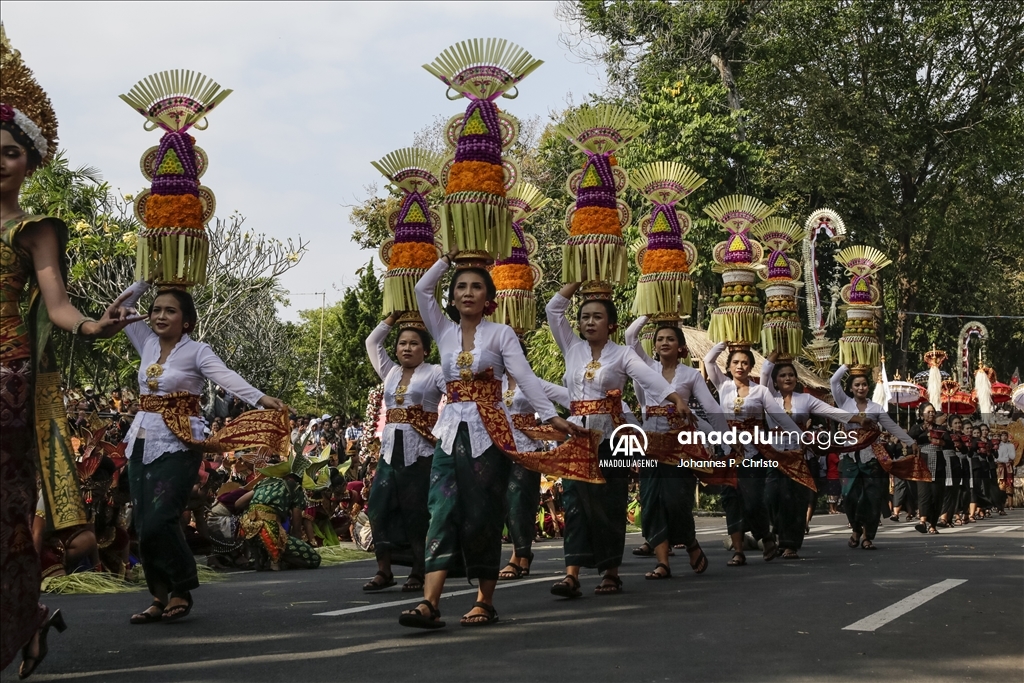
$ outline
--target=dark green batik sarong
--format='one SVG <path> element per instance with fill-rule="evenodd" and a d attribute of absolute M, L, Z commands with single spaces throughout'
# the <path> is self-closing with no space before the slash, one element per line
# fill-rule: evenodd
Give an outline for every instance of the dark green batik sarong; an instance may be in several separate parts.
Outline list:
<path fill-rule="evenodd" d="M 797 551 L 801 548 L 804 536 L 810 490 L 788 476 L 777 468 L 773 468 L 769 471 L 765 487 L 765 497 L 774 533 L 778 536 L 779 548 Z"/>
<path fill-rule="evenodd" d="M 132 509 L 132 525 L 139 543 L 140 557 L 149 591 L 155 595 L 165 590 L 179 596 L 199 586 L 195 560 L 184 536 L 181 520 L 191 492 L 197 481 L 202 454 L 197 451 L 184 451 L 164 454 L 149 464 L 142 464 L 145 439 L 137 439 L 128 464 L 128 471 Z"/>
<path fill-rule="evenodd" d="M 529 470 L 513 462 L 509 479 L 506 498 L 508 512 L 506 522 L 517 557 L 528 559 L 531 563 L 533 559 L 532 545 L 536 534 L 536 523 L 540 497 L 540 473 Z"/>
<path fill-rule="evenodd" d="M 667 540 L 673 546 L 681 544 L 691 548 L 696 541 L 693 513 L 696 485 L 696 478 L 691 470 L 660 463 L 655 467 L 640 468 L 640 488 L 641 526 L 645 540 L 653 548 Z"/>
<path fill-rule="evenodd" d="M 411 567 L 411 574 L 423 577 L 425 541 L 429 527 L 430 513 L 428 507 L 431 468 L 433 456 L 421 458 L 409 466 L 405 464 L 403 433 L 396 429 L 390 465 L 381 458 L 378 464 L 371 488 L 367 512 L 370 521 L 377 560 L 389 559 L 391 563 Z"/>
<path fill-rule="evenodd" d="M 430 572 L 447 570 L 450 576 L 458 576 L 464 571 L 468 579 L 497 580 L 501 558 L 501 546 L 505 512 L 505 495 L 512 463 L 501 450 L 493 446 L 478 457 L 473 459 L 467 423 L 460 423 L 451 454 L 445 453 L 439 443 L 433 457 L 428 505 L 430 513 L 429 527 L 426 538 L 425 571 Z"/>
<path fill-rule="evenodd" d="M 564 551 L 566 566 L 578 566 L 597 569 L 602 572 L 621 565 L 625 541 L 628 499 L 628 474 L 626 470 L 620 468 L 601 470 L 607 484 L 596 484 L 564 479 L 562 498 L 565 514 Z M 606 440 L 599 445 L 599 458 L 607 459 L 611 457 L 610 443 Z"/>
<path fill-rule="evenodd" d="M 887 476 L 875 458 L 858 463 L 856 452 L 853 457 L 843 456 L 840 460 L 839 464 L 844 500 L 844 506 L 849 522 L 854 533 L 864 532 L 864 538 L 871 541 L 875 537 L 881 514 L 883 490 L 887 490 Z"/>

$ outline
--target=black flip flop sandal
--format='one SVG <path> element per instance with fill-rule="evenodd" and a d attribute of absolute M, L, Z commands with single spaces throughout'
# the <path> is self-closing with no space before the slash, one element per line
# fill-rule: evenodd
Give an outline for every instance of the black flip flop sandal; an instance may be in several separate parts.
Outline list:
<path fill-rule="evenodd" d="M 490 625 L 498 621 L 498 617 L 495 608 L 489 604 L 478 601 L 473 603 L 473 608 L 479 608 L 484 610 L 485 615 L 472 615 L 468 614 L 462 617 L 459 624 L 464 627 L 473 627 Z"/>
<path fill-rule="evenodd" d="M 186 594 L 187 604 L 184 606 L 176 605 L 178 606 L 167 607 L 161 615 L 161 621 L 168 622 L 179 620 L 187 616 L 191 611 L 193 607 L 193 599 L 190 593 Z"/>
<path fill-rule="evenodd" d="M 696 548 L 699 552 L 699 554 L 696 563 L 690 562 L 691 569 L 697 574 L 701 574 L 708 569 L 709 563 L 707 556 L 698 544 Z M 687 549 L 688 554 L 691 549 Z"/>
<path fill-rule="evenodd" d="M 550 590 L 551 594 L 561 597 L 568 598 L 576 598 L 581 596 L 580 583 L 574 575 L 567 574 L 562 580 L 554 584 Z"/>
<path fill-rule="evenodd" d="M 154 615 L 145 611 L 135 614 L 130 617 L 130 624 L 137 625 L 153 623 L 161 621 L 165 606 L 158 600 L 154 599 L 150 607 L 156 607 L 160 609 L 159 613 Z"/>
<path fill-rule="evenodd" d="M 387 574 L 382 571 L 378 571 L 375 575 L 373 579 L 365 584 L 362 589 L 367 592 L 373 592 L 382 590 L 390 587 L 396 585 L 393 573 L 391 574 Z M 381 582 L 376 582 L 375 580 L 378 577 L 385 579 Z"/>
<path fill-rule="evenodd" d="M 663 563 L 658 563 L 654 570 L 645 574 L 645 579 L 650 580 L 663 580 L 672 578 L 670 567 Z M 659 573 L 657 569 L 664 569 L 664 573 Z"/>
<path fill-rule="evenodd" d="M 445 626 L 445 622 L 440 620 L 441 612 L 427 600 L 422 600 L 413 609 L 402 612 L 399 617 L 399 624 L 406 627 L 425 629 L 438 629 Z M 424 615 L 418 608 L 423 605 L 429 606 L 429 616 Z"/>

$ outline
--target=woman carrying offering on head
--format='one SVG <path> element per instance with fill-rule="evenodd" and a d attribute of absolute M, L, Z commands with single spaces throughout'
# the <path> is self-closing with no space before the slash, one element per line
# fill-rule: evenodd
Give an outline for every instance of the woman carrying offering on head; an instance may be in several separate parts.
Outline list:
<path fill-rule="evenodd" d="M 369 499 L 368 510 L 378 567 L 378 573 L 362 589 L 366 591 L 377 591 L 396 584 L 391 566 L 402 555 L 408 555 L 400 563 L 408 562 L 412 568 L 402 592 L 422 592 L 424 577 L 424 544 L 429 525 L 428 493 L 436 439 L 431 432 L 437 420 L 437 407 L 446 386 L 439 366 L 423 362 L 431 349 L 431 338 L 417 313 L 400 316 L 393 312 L 366 339 L 367 353 L 375 370 L 384 383 L 383 399 L 386 410 L 386 424 L 382 435 L 380 456 Z M 397 322 L 399 326 L 394 352 L 397 363 L 386 352 L 384 341 Z"/>

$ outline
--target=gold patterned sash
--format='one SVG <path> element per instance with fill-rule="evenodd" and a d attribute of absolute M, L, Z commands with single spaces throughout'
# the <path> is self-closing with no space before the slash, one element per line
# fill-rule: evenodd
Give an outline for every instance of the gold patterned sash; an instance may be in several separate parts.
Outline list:
<path fill-rule="evenodd" d="M 447 399 L 449 403 L 466 402 L 475 402 L 482 421 L 493 443 L 519 465 L 530 470 L 591 483 L 606 483 L 601 473 L 597 456 L 597 449 L 601 436 L 596 432 L 591 432 L 589 439 L 572 437 L 564 444 L 550 451 L 517 452 L 511 427 L 504 411 L 499 405 L 502 397 L 501 382 L 493 377 L 493 369 L 489 369 L 469 380 L 455 380 L 447 383 Z"/>
<path fill-rule="evenodd" d="M 817 491 L 816 484 L 805 459 L 803 449 L 782 451 L 777 449 L 770 445 L 758 443 L 751 443 L 762 457 L 779 462 L 778 469 L 791 479 L 813 491 Z M 763 421 L 753 418 L 745 420 L 728 422 L 730 428 L 734 426 L 739 430 L 753 432 L 755 425 L 764 428 Z"/>
<path fill-rule="evenodd" d="M 290 434 L 288 410 L 253 410 L 242 413 L 204 441 L 197 441 L 193 438 L 190 418 L 200 416 L 199 396 L 184 392 L 174 392 L 164 395 L 143 394 L 139 397 L 140 409 L 145 412 L 159 413 L 167 426 L 176 437 L 188 446 L 204 452 L 221 452 L 264 448 L 283 456 L 288 454 Z"/>
<path fill-rule="evenodd" d="M 606 393 L 606 398 L 575 401 L 570 402 L 570 415 L 575 416 L 580 416 L 606 414 L 610 416 L 616 427 L 626 423 L 621 407 L 622 394 L 621 390 L 613 390 Z"/>
<path fill-rule="evenodd" d="M 387 409 L 385 418 L 387 424 L 408 424 L 421 436 L 429 442 L 432 446 L 436 445 L 437 439 L 431 432 L 437 421 L 439 415 L 435 412 L 427 412 L 423 410 L 422 405 L 415 404 L 406 407 Z"/>

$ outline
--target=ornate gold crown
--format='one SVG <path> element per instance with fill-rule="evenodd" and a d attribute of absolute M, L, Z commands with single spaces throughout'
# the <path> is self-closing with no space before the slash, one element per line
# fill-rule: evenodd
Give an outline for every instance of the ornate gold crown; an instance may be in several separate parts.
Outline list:
<path fill-rule="evenodd" d="M 0 103 L 2 103 L 2 118 L 4 123 L 14 123 L 32 142 L 32 146 L 40 155 L 44 164 L 52 158 L 57 146 L 57 120 L 49 98 L 36 80 L 31 70 L 24 64 L 20 51 L 14 49 L 6 35 L 5 29 L 0 23 L 0 68 L 2 75 L 0 82 Z"/>

